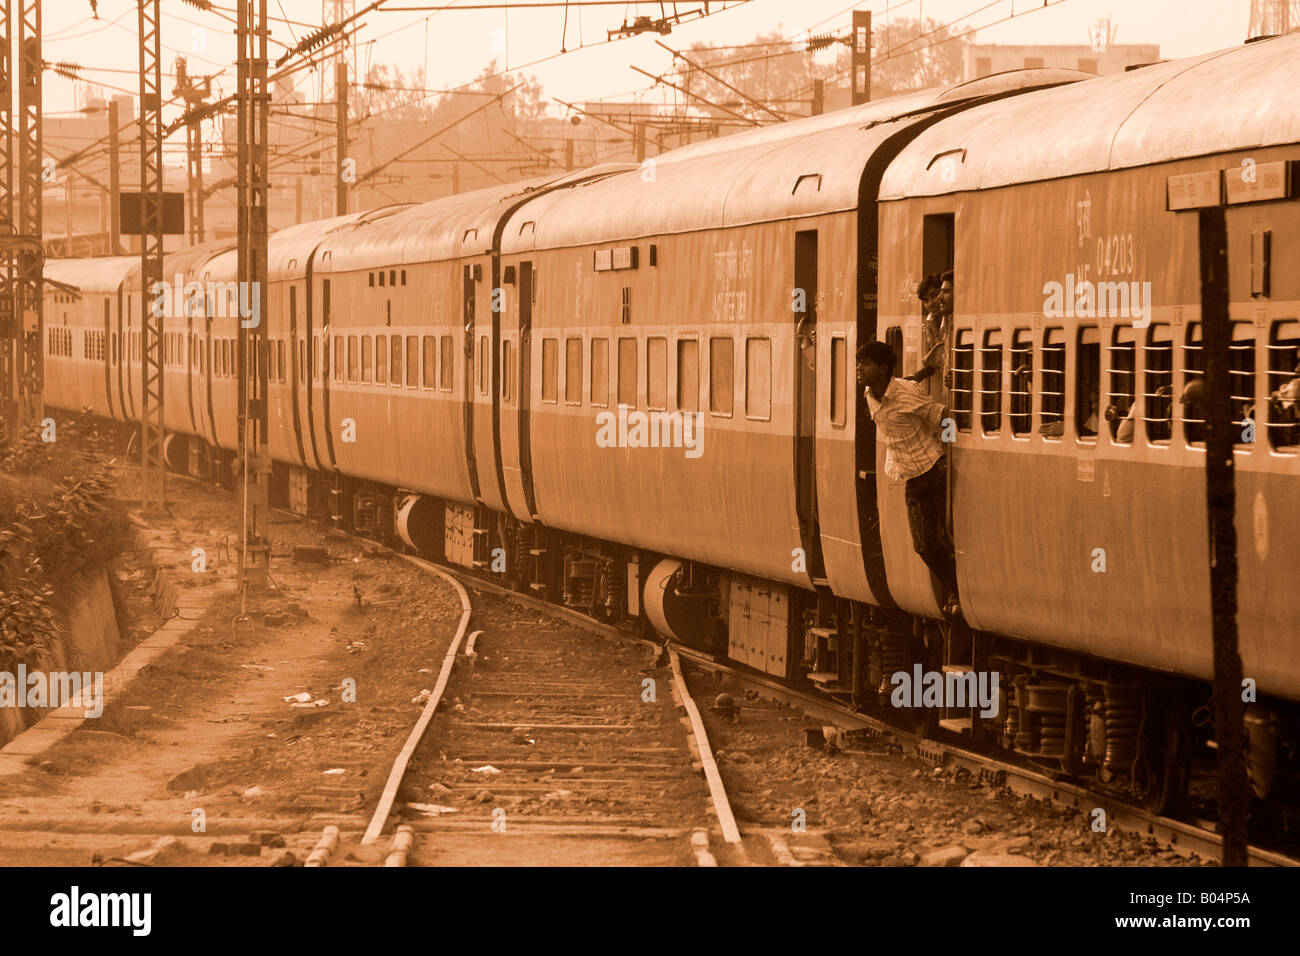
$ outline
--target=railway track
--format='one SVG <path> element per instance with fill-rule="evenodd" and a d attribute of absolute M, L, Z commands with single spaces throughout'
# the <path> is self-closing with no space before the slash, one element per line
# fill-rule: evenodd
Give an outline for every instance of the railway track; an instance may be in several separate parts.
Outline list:
<path fill-rule="evenodd" d="M 606 781 L 619 797 L 636 792 L 634 775 L 667 768 L 645 766 L 655 761 L 604 761 L 609 767 L 596 768 L 596 762 L 552 748 L 539 757 L 525 749 L 537 745 L 515 743 L 515 730 L 530 731 L 529 724 L 569 724 L 576 729 L 540 728 L 545 734 L 569 736 L 569 743 L 583 742 L 583 735 L 615 733 L 591 727 L 611 723 L 610 713 L 601 718 L 598 701 L 622 696 L 638 702 L 640 687 L 599 690 L 581 677 L 579 656 L 568 660 L 516 636 L 502 638 L 490 635 L 475 646 L 474 673 L 462 684 L 463 668 L 450 694 L 453 709 L 458 695 L 467 713 L 472 703 L 484 720 L 467 720 L 454 709 L 443 720 L 454 730 L 479 732 L 480 752 L 458 754 L 461 764 L 488 765 L 502 771 L 503 782 L 453 778 L 452 792 L 460 788 L 512 797 L 567 791 L 577 793 L 562 772 L 579 766 L 586 777 L 581 789 L 594 780 Z M 1150 837 L 1186 856 L 1219 857 L 1222 839 L 1209 827 L 1160 816 L 1100 793 L 1013 762 L 997 759 L 950 742 L 919 737 L 879 718 L 856 711 L 827 697 L 780 683 L 691 648 L 673 646 L 673 651 L 691 667 L 726 674 L 747 688 L 802 709 L 807 714 L 840 727 L 890 737 L 902 747 L 940 765 L 965 767 L 977 779 L 1062 806 L 1085 810 L 1104 809 L 1109 827 Z M 568 797 L 557 797 L 548 802 L 548 813 L 542 813 L 528 798 L 511 807 L 485 807 L 505 811 L 505 832 L 514 824 L 541 835 L 549 827 L 556 836 L 606 833 L 612 836 L 671 839 L 685 832 L 682 826 L 656 827 L 647 803 L 630 802 L 620 817 L 606 808 L 576 814 L 552 805 Z M 640 644 L 644 654 L 658 654 L 659 646 L 577 612 L 475 577 L 458 568 L 443 567 L 410 555 L 401 555 L 406 560 L 485 595 L 492 595 L 565 621 L 577 629 L 628 644 Z M 352 853 L 366 863 L 387 860 L 396 852 L 417 862 L 424 859 L 418 835 L 427 832 L 454 833 L 483 827 L 481 807 L 478 813 L 411 820 L 415 849 L 394 847 L 386 857 L 378 852 L 379 831 L 373 819 L 365 841 L 373 849 Z M 1249 851 L 1250 866 L 1300 866 L 1300 859 L 1267 848 L 1252 846 Z M 440 699 L 435 698 L 427 708 L 402 754 L 409 763 Z M 406 770 L 400 757 L 401 772 L 394 766 L 397 784 L 387 796 L 380 827 L 384 827 Z M 565 705 L 566 687 L 573 693 L 611 694 L 615 697 L 571 698 Z M 434 766 L 423 753 L 416 763 L 421 771 L 433 775 Z M 443 673 L 450 674 L 455 655 L 449 652 Z M 430 793 L 427 800 L 413 799 L 405 802 L 439 804 Z M 487 690 L 475 700 L 476 682 Z M 488 674 L 501 683 L 497 687 L 485 682 Z M 698 750 L 692 749 L 692 763 L 699 763 Z M 580 700 L 587 700 L 594 709 L 584 710 Z M 500 725 L 495 727 L 472 727 L 474 723 Z M 706 824 L 717 829 L 716 816 Z M 464 769 L 452 767 L 454 778 Z M 654 777 L 642 776 L 639 781 L 650 782 Z M 611 776 L 594 776 L 597 769 Z M 283 511 L 296 520 L 308 520 Z"/>
<path fill-rule="evenodd" d="M 698 716 L 673 653 L 660 655 L 658 646 L 619 635 L 616 642 L 548 614 L 539 620 L 530 602 L 488 594 L 473 611 L 477 630 L 466 634 L 471 605 L 463 586 L 441 568 L 408 556 L 407 560 L 456 583 L 465 611 L 421 715 L 395 762 L 376 811 L 358 846 L 332 826 L 324 830 L 308 865 L 384 865 L 546 864 L 707 865 L 744 863 L 747 858 Z M 398 822 L 386 852 L 382 835 Z"/>
<path fill-rule="evenodd" d="M 838 727 L 888 736 L 904 748 L 939 765 L 964 767 L 977 779 L 1062 806 L 1089 811 L 1097 807 L 1105 810 L 1107 826 L 1153 838 L 1184 856 L 1220 857 L 1223 840 L 1210 828 L 1153 814 L 1100 793 L 1009 761 L 1000 760 L 953 743 L 918 736 L 818 694 L 795 688 L 731 665 L 701 650 L 676 646 L 677 654 L 693 667 L 728 676 L 764 696 L 785 702 Z M 517 600 L 564 617 L 575 624 L 612 636 L 628 637 L 623 631 L 566 608 L 560 608 L 529 595 L 516 595 Z M 1250 866 L 1300 866 L 1300 859 L 1263 847 L 1249 847 Z M 514 594 L 500 586 L 457 572 L 457 576 L 474 588 L 493 592 Z"/>

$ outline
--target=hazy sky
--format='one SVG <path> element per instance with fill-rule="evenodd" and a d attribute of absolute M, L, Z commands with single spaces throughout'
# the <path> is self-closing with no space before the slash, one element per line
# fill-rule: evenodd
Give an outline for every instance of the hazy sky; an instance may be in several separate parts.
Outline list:
<path fill-rule="evenodd" d="M 569 9 L 566 34 L 564 9 L 432 12 L 381 9 L 365 15 L 355 54 L 363 77 L 368 64 L 391 64 L 407 70 L 427 67 L 427 87 L 444 89 L 468 82 L 494 57 L 502 67 L 522 68 L 540 78 L 546 94 L 570 101 L 622 97 L 651 86 L 651 81 L 628 68 L 631 63 L 657 74 L 670 69 L 672 56 L 655 45 L 656 33 L 579 50 L 527 67 L 528 62 L 559 53 L 564 35 L 568 49 L 604 40 L 607 31 L 640 14 L 658 16 L 658 2 Z M 852 7 L 871 9 L 878 26 L 894 15 L 932 18 L 964 29 L 990 24 L 1015 13 L 1011 19 L 978 31 L 971 39 L 986 43 L 1087 43 L 1089 26 L 1108 16 L 1116 28 L 1116 43 L 1158 43 L 1165 57 L 1187 56 L 1242 43 L 1248 28 L 1251 0 L 1061 0 L 1044 9 L 1044 0 L 872 0 L 847 7 L 841 0 L 753 0 L 746 4 L 676 28 L 663 42 L 680 50 L 693 43 L 740 44 L 778 28 L 785 37 L 847 29 Z M 90 19 L 90 0 L 45 0 L 43 15 L 44 59 L 79 63 L 88 79 L 135 93 L 138 50 L 136 0 L 98 0 L 99 21 Z M 224 94 L 234 90 L 233 0 L 214 0 L 230 19 L 171 0 L 163 0 L 163 74 L 169 73 L 177 54 L 190 58 L 190 73 L 228 71 L 216 84 Z M 323 21 L 321 0 L 268 0 L 268 15 L 316 25 Z M 75 107 L 74 83 L 46 71 L 44 108 L 51 113 Z M 291 45 L 311 28 L 272 21 L 272 40 Z M 421 0 L 391 0 L 384 8 L 421 6 Z M 314 95 L 316 79 L 299 80 L 299 88 Z M 698 2 L 677 4 L 680 11 L 699 9 Z M 171 79 L 164 74 L 164 93 L 171 94 Z M 272 60 L 285 48 L 272 42 Z M 485 0 L 458 0 L 477 5 Z"/>

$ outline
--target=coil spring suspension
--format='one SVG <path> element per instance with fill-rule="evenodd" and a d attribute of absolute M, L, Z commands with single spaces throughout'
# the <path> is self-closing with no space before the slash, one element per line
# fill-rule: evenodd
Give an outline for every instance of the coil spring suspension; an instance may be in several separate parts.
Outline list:
<path fill-rule="evenodd" d="M 602 573 L 604 595 L 603 606 L 607 612 L 616 613 L 622 609 L 626 588 L 626 574 L 620 574 L 618 564 L 612 558 L 603 562 Z"/>
<path fill-rule="evenodd" d="M 894 628 L 887 628 L 883 633 L 880 641 L 882 674 L 881 683 L 878 693 L 887 694 L 893 685 L 891 679 L 894 674 L 905 669 L 906 663 L 906 635 L 900 633 Z"/>
<path fill-rule="evenodd" d="M 1131 769 L 1137 754 L 1138 736 L 1141 723 L 1141 700 L 1132 688 L 1107 686 L 1105 690 L 1105 754 L 1103 768 L 1112 773 L 1128 773 Z"/>

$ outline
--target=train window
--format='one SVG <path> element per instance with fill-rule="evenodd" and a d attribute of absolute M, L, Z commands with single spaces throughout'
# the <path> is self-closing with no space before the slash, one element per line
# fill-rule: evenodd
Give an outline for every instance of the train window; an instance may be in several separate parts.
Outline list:
<path fill-rule="evenodd" d="M 400 271 L 401 281 L 401 285 L 404 286 L 407 284 L 406 272 L 405 268 Z"/>
<path fill-rule="evenodd" d="M 608 345 L 608 339 L 602 338 L 592 338 L 591 345 L 590 390 L 590 401 L 593 406 L 607 407 L 609 394 Z"/>
<path fill-rule="evenodd" d="M 766 338 L 746 338 L 746 418 L 758 420 L 771 420 L 771 341 Z"/>
<path fill-rule="evenodd" d="M 1253 423 L 1257 418 L 1255 411 L 1256 365 L 1256 347 L 1254 327 L 1250 322 L 1233 322 L 1232 327 L 1232 337 L 1229 356 L 1229 370 L 1233 416 L 1236 434 L 1236 443 L 1242 443 L 1241 439 L 1248 417 Z"/>
<path fill-rule="evenodd" d="M 733 413 L 734 395 L 733 367 L 734 343 L 730 337 L 715 337 L 710 339 L 710 410 L 714 415 L 729 416 Z"/>
<path fill-rule="evenodd" d="M 1148 327 L 1146 344 L 1144 350 L 1144 370 L 1143 391 L 1145 402 L 1145 420 L 1147 440 L 1153 444 L 1168 443 L 1172 432 L 1171 418 L 1172 402 L 1172 365 L 1173 353 L 1171 331 L 1167 323 L 1153 323 Z"/>
<path fill-rule="evenodd" d="M 487 336 L 479 336 L 478 347 L 478 364 L 477 364 L 480 393 L 486 395 L 488 391 L 488 356 L 489 344 Z"/>
<path fill-rule="evenodd" d="M 389 270 L 389 286 L 397 286 L 396 277 L 396 270 Z"/>
<path fill-rule="evenodd" d="M 1048 438 L 1061 438 L 1064 432 L 1064 414 L 1066 351 L 1063 329 L 1058 327 L 1044 329 L 1041 349 L 1040 418 L 1039 433 Z"/>
<path fill-rule="evenodd" d="M 1132 442 L 1136 415 L 1136 332 L 1131 325 L 1116 324 L 1112 332 L 1112 340 L 1108 348 L 1108 380 L 1107 405 L 1105 412 L 1113 441 L 1118 444 L 1128 444 Z"/>
<path fill-rule="evenodd" d="M 974 372 L 975 334 L 973 329 L 959 329 L 956 334 L 952 356 L 951 410 L 958 429 L 962 431 L 969 431 L 971 427 L 974 393 Z"/>
<path fill-rule="evenodd" d="M 378 271 L 378 283 L 379 287 L 385 287 L 385 274 L 383 270 Z"/>
<path fill-rule="evenodd" d="M 582 379 L 583 345 L 582 338 L 567 338 L 566 343 L 565 402 L 571 404 L 580 404 L 582 399 Z"/>
<path fill-rule="evenodd" d="M 437 363 L 436 349 L 437 343 L 437 337 L 429 335 L 422 338 L 423 359 L 422 376 L 422 386 L 427 389 L 432 389 L 436 387 Z"/>
<path fill-rule="evenodd" d="M 375 383 L 379 385 L 388 385 L 388 335 L 376 335 L 374 339 L 375 359 Z"/>
<path fill-rule="evenodd" d="M 402 383 L 402 336 L 393 334 L 390 338 L 390 350 L 389 383 L 400 387 Z"/>
<path fill-rule="evenodd" d="M 1009 420 L 1013 436 L 1028 434 L 1032 429 L 1033 346 L 1033 334 L 1031 329 L 1014 329 L 1010 345 L 1009 363 L 1010 367 Z"/>
<path fill-rule="evenodd" d="M 647 381 L 647 408 L 662 410 L 667 409 L 667 360 L 666 337 L 649 337 L 647 341 L 646 361 Z"/>
<path fill-rule="evenodd" d="M 1001 427 L 1003 350 L 1001 330 L 991 329 L 985 331 L 980 353 L 980 376 L 979 401 L 982 431 L 986 434 L 998 433 Z"/>
<path fill-rule="evenodd" d="M 372 363 L 372 338 L 366 334 L 360 337 L 361 355 L 361 382 L 367 384 L 371 383 Z"/>
<path fill-rule="evenodd" d="M 699 408 L 699 344 L 697 339 L 680 339 L 677 343 L 677 406 L 683 411 L 696 412 Z"/>
<path fill-rule="evenodd" d="M 1294 455 L 1300 445 L 1300 322 L 1293 319 L 1273 323 L 1268 344 L 1268 369 L 1265 387 L 1269 393 L 1267 430 L 1270 447 Z"/>
<path fill-rule="evenodd" d="M 1184 344 L 1183 393 L 1178 396 L 1177 406 L 1183 426 L 1185 441 L 1190 445 L 1204 446 L 1206 433 L 1203 401 L 1187 401 L 1190 384 L 1195 381 L 1203 382 L 1205 371 L 1205 356 L 1202 338 L 1202 327 L 1200 322 L 1192 322 L 1187 325 Z"/>
<path fill-rule="evenodd" d="M 638 391 L 637 372 L 637 340 L 633 338 L 618 338 L 618 377 L 617 396 L 619 406 L 636 407 Z"/>
<path fill-rule="evenodd" d="M 441 357 L 440 386 L 442 390 L 451 391 L 453 387 L 454 365 L 455 354 L 453 348 L 453 341 L 451 335 L 443 335 L 441 339 Z"/>
<path fill-rule="evenodd" d="M 512 373 L 512 341 L 503 337 L 501 344 L 501 398 L 505 401 L 510 400 L 510 385 Z"/>
<path fill-rule="evenodd" d="M 343 364 L 344 360 L 343 341 L 342 336 L 333 336 L 333 376 L 335 381 L 342 381 L 344 377 L 344 369 Z"/>
<path fill-rule="evenodd" d="M 542 369 L 541 390 L 543 402 L 556 403 L 558 396 L 557 370 L 558 362 L 558 341 L 553 338 L 544 338 L 542 342 Z"/>
<path fill-rule="evenodd" d="M 409 335 L 406 338 L 406 385 L 409 389 L 418 387 L 419 381 L 419 371 L 420 353 L 419 336 Z"/>
<path fill-rule="evenodd" d="M 375 284 L 375 275 L 373 271 L 368 274 L 369 286 L 374 288 Z"/>
<path fill-rule="evenodd" d="M 350 334 L 347 338 L 347 380 L 354 383 L 358 381 L 358 347 L 357 336 Z"/>
<path fill-rule="evenodd" d="M 1099 329 L 1094 326 L 1082 326 L 1077 331 L 1077 348 L 1075 358 L 1075 423 L 1077 438 L 1087 441 L 1095 441 L 1101 417 L 1100 400 L 1100 348 Z"/>
<path fill-rule="evenodd" d="M 846 420 L 846 404 L 845 400 L 847 361 L 847 344 L 844 336 L 834 336 L 831 340 L 830 400 L 829 404 L 831 424 L 836 427 L 844 427 Z"/>

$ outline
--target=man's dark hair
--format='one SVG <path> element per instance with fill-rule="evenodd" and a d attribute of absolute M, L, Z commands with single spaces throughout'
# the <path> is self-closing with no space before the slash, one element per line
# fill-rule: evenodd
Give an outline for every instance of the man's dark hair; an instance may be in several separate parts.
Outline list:
<path fill-rule="evenodd" d="M 862 344 L 857 351 L 857 361 L 867 360 L 880 365 L 892 371 L 898 358 L 892 347 L 885 342 L 877 340 Z"/>
<path fill-rule="evenodd" d="M 942 273 L 940 277 L 940 283 L 945 282 L 954 283 L 954 271 L 950 269 Z"/>
<path fill-rule="evenodd" d="M 938 291 L 942 283 L 941 277 L 935 273 L 931 273 L 924 276 L 918 285 L 916 293 L 918 299 L 924 302 L 927 296 L 932 294 Z"/>

